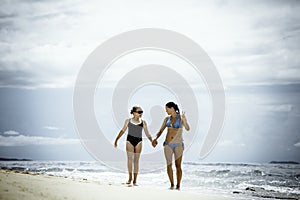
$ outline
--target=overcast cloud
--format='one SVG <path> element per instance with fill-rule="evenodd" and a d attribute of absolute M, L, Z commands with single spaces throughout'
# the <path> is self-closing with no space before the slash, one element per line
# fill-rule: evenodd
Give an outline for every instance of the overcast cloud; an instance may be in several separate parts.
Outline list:
<path fill-rule="evenodd" d="M 235 84 L 271 84 L 298 83 L 300 79 L 299 58 L 300 28 L 300 16 L 299 12 L 300 4 L 296 1 L 253 1 L 249 2 L 229 1 L 214 1 L 206 2 L 190 1 L 183 3 L 179 1 L 150 2 L 140 1 L 130 1 L 129 3 L 113 1 L 60 1 L 5 1 L 0 8 L 0 25 L 1 49 L 0 53 L 1 87 L 72 87 L 79 68 L 89 53 L 102 42 L 110 37 L 124 31 L 145 27 L 159 27 L 177 31 L 187 35 L 204 47 L 215 62 L 226 85 Z M 154 12 L 143 12 L 147 7 Z"/>

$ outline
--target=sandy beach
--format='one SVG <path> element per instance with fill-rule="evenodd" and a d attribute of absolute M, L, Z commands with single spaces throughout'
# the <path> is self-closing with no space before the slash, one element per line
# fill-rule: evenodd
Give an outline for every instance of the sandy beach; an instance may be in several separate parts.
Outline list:
<path fill-rule="evenodd" d="M 22 199 L 33 200 L 48 199 L 46 200 L 63 199 L 71 199 L 76 200 L 83 199 L 87 200 L 94 199 L 109 199 L 113 200 L 122 199 L 140 200 L 142 199 L 146 200 L 159 199 L 171 199 L 175 200 L 177 199 L 194 200 L 198 199 L 205 200 L 224 200 L 229 198 L 222 197 L 211 194 L 197 194 L 173 190 L 169 190 L 166 188 L 159 189 L 148 186 L 138 186 L 130 187 L 120 184 L 119 185 L 115 184 L 104 183 L 93 181 L 68 178 L 45 175 L 39 175 L 30 173 L 6 170 L 0 170 L 0 200 L 18 200 Z"/>

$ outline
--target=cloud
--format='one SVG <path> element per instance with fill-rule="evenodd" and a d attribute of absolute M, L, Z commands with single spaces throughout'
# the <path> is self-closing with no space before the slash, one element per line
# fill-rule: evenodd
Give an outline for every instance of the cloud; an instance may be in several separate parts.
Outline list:
<path fill-rule="evenodd" d="M 53 126 L 46 126 L 42 128 L 53 131 L 59 130 L 63 130 L 63 128 L 61 128 Z"/>
<path fill-rule="evenodd" d="M 79 17 L 79 13 L 74 13 L 71 11 L 72 7 L 68 1 L 61 2 L 34 2 L 28 3 L 20 1 L 3 2 L 0 11 L 0 72 L 1 70 L 0 83 L 0 87 L 35 88 L 53 88 L 68 87 L 73 84 L 77 69 L 82 63 L 85 57 L 91 51 L 85 51 L 86 46 L 80 43 L 76 43 L 79 37 L 72 37 L 69 35 L 77 31 L 72 27 L 76 22 L 72 20 Z"/>
<path fill-rule="evenodd" d="M 75 2 L 67 0 L 61 1 L 33 1 L 29 3 L 19 0 L 11 2 L 7 0 L 1 4 L 0 13 L 0 87 L 47 88 L 70 87 L 74 84 L 76 73 L 90 52 L 99 44 L 110 37 L 126 30 L 130 30 L 142 27 L 160 27 L 188 34 L 194 40 L 205 47 L 213 57 L 221 72 L 222 78 L 229 83 L 237 84 L 244 83 L 265 83 L 300 82 L 299 55 L 298 57 L 300 39 L 299 34 L 300 28 L 297 24 L 300 18 L 298 10 L 300 4 L 295 1 L 289 1 L 284 3 L 252 1 L 246 5 L 232 1 L 219 1 L 207 3 L 196 2 L 192 3 L 181 3 L 181 1 L 168 1 L 163 3 L 156 1 L 149 3 L 134 1 L 116 7 L 114 1 L 92 1 L 88 4 L 80 0 Z M 120 15 L 116 15 L 111 10 L 117 11 Z M 173 16 L 171 20 L 165 16 Z M 172 9 L 168 8 L 171 2 Z M 128 22 L 124 27 L 124 21 Z M 147 10 L 154 10 L 152 13 Z"/>
<path fill-rule="evenodd" d="M 300 141 L 296 143 L 293 145 L 296 147 L 300 147 Z"/>
<path fill-rule="evenodd" d="M 292 111 L 293 107 L 293 105 L 287 104 L 284 104 L 280 105 L 271 105 L 266 107 L 268 111 L 275 112 L 288 112 Z"/>
<path fill-rule="evenodd" d="M 21 146 L 40 145 L 60 145 L 75 144 L 79 144 L 79 139 L 67 138 L 55 138 L 38 136 L 34 136 L 10 134 L 11 135 L 7 136 L 0 135 L 0 146 L 7 146 L 5 147 L 12 146 Z M 10 133 L 13 133 L 15 131 L 10 131 Z"/>
<path fill-rule="evenodd" d="M 299 83 L 300 79 L 300 71 L 299 67 L 300 60 L 298 55 L 299 45 L 295 47 L 300 41 L 299 33 L 300 27 L 297 23 L 300 19 L 299 12 L 291 14 L 293 11 L 299 9 L 299 2 L 291 1 L 283 4 L 266 2 L 266 1 L 248 3 L 243 5 L 238 2 L 231 1 L 219 11 L 227 12 L 224 20 L 225 24 L 229 18 L 230 31 L 226 31 L 236 38 L 228 38 L 229 43 L 224 45 L 222 49 L 215 58 L 225 81 L 233 85 L 252 83 L 258 83 L 262 84 L 271 83 L 275 83 L 279 84 L 286 83 Z M 216 49 L 218 51 L 219 48 L 212 48 Z M 220 36 L 221 39 L 225 37 Z M 255 12 L 255 15 L 251 14 Z"/>
<path fill-rule="evenodd" d="M 19 135 L 19 132 L 11 130 L 7 131 L 6 131 L 1 134 L 6 136 L 8 135 L 9 136 L 14 136 Z"/>

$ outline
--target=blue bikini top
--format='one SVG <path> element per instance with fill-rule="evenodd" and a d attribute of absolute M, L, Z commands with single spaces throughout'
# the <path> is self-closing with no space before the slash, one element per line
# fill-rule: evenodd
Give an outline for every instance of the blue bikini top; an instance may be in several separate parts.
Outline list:
<path fill-rule="evenodd" d="M 172 116 L 170 116 L 166 123 L 166 127 L 178 128 L 182 128 L 181 123 L 180 115 L 178 114 L 177 114 L 176 118 L 176 122 L 172 125 L 174 126 L 171 125 Z"/>

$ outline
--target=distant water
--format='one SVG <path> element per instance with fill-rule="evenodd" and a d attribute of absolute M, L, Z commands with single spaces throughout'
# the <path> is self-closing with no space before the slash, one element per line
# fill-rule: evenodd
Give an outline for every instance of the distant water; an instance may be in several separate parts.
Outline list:
<path fill-rule="evenodd" d="M 233 197 L 236 199 L 300 199 L 300 164 L 231 164 L 217 163 L 219 164 L 185 162 L 183 165 L 182 191 L 193 192 L 208 192 L 225 196 Z M 57 176 L 84 179 L 96 181 L 103 183 L 108 183 L 119 184 L 127 180 L 127 174 L 109 168 L 98 162 L 90 161 L 87 162 L 73 161 L 0 161 L 0 167 L 3 169 L 10 169 Z M 169 182 L 165 169 L 147 173 L 143 173 L 139 175 L 138 182 L 140 186 L 150 186 L 162 188 L 169 188 Z"/>

